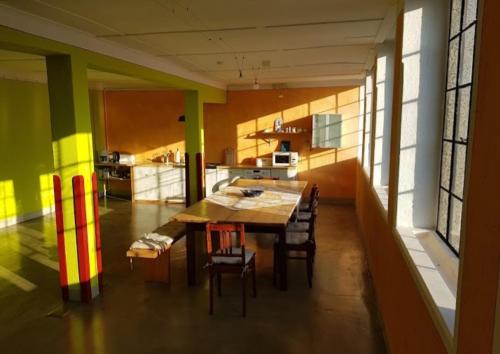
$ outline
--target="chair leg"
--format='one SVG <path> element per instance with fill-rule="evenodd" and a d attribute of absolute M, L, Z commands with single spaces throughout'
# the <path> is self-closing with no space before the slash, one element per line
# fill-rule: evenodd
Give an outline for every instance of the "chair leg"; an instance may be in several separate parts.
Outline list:
<path fill-rule="evenodd" d="M 221 286 L 222 278 L 221 273 L 217 273 L 217 282 L 218 292 L 218 296 L 221 296 L 222 295 Z"/>
<path fill-rule="evenodd" d="M 247 274 L 245 271 L 242 276 L 242 317 L 246 317 L 246 282 Z"/>
<path fill-rule="evenodd" d="M 276 244 L 274 244 L 273 247 L 273 285 L 275 286 L 277 285 L 277 281 L 278 263 L 278 248 Z"/>
<path fill-rule="evenodd" d="M 313 268 L 313 252 L 314 252 L 310 247 L 307 251 L 306 261 L 307 267 L 307 275 L 309 288 L 312 288 Z"/>
<path fill-rule="evenodd" d="M 252 279 L 253 293 L 253 297 L 256 297 L 257 295 L 256 277 L 256 268 L 255 257 L 252 263 Z"/>
<path fill-rule="evenodd" d="M 214 275 L 211 270 L 209 273 L 209 314 L 212 315 L 213 313 L 213 279 Z"/>

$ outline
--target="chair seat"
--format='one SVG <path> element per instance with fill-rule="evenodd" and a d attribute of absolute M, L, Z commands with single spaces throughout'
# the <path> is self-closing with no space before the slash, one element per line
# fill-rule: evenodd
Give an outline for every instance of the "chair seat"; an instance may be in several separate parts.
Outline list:
<path fill-rule="evenodd" d="M 234 248 L 233 246 L 232 251 L 232 255 L 231 257 L 225 256 L 219 256 L 213 255 L 212 258 L 212 263 L 215 264 L 241 264 L 241 248 Z M 251 260 L 252 258 L 255 254 L 255 252 L 245 249 L 245 264 L 248 264 Z"/>
<path fill-rule="evenodd" d="M 309 239 L 309 234 L 306 232 L 287 232 L 286 235 L 286 244 L 291 245 L 300 245 L 306 243 Z M 279 240 L 278 236 L 276 236 L 275 240 L 275 244 L 279 242 Z"/>
<path fill-rule="evenodd" d="M 307 202 L 302 202 L 301 204 L 300 202 L 299 209 L 301 211 L 309 211 L 310 207 L 309 203 Z"/>
<path fill-rule="evenodd" d="M 304 221 L 311 219 L 312 213 L 310 212 L 306 212 L 300 211 L 300 212 L 296 214 L 296 216 L 299 220 Z"/>
<path fill-rule="evenodd" d="M 308 222 L 289 222 L 287 226 L 287 232 L 308 232 L 310 226 Z"/>

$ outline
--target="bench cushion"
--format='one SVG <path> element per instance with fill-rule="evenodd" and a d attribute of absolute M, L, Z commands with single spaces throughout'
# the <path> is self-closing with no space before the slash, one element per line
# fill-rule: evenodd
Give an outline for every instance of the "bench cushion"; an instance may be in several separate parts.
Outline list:
<path fill-rule="evenodd" d="M 177 241 L 185 235 L 186 229 L 185 224 L 174 221 L 171 221 L 157 228 L 153 233 L 167 236 L 173 240 L 165 247 L 144 247 L 148 242 L 143 239 L 138 241 L 142 244 L 140 248 L 133 248 L 134 244 L 137 245 L 136 241 L 126 253 L 126 257 L 151 258 L 156 258 L 164 251 L 170 248 L 171 244 Z"/>

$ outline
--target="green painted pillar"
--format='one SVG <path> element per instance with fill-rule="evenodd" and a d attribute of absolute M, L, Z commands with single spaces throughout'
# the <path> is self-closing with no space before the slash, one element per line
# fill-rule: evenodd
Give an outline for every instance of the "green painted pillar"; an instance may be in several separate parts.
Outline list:
<path fill-rule="evenodd" d="M 46 56 L 49 94 L 55 175 L 60 177 L 60 189 L 59 208 L 56 188 L 56 211 L 60 209 L 62 225 L 58 226 L 58 246 L 63 298 L 75 301 L 88 301 L 99 294 L 98 278 L 98 268 L 96 250 L 96 228 L 94 222 L 94 208 L 92 190 L 92 174 L 94 170 L 92 135 L 86 64 L 82 59 L 69 55 Z M 82 176 L 79 181 L 74 181 L 74 176 Z"/>
<path fill-rule="evenodd" d="M 196 202 L 201 191 L 199 191 L 200 184 L 200 180 L 204 183 L 203 179 L 204 173 L 204 166 L 200 169 L 197 168 L 197 155 L 203 157 L 204 153 L 203 102 L 198 91 L 185 91 L 185 121 L 186 127 L 185 131 L 186 147 L 186 151 L 189 156 L 189 193 L 191 205 Z"/>

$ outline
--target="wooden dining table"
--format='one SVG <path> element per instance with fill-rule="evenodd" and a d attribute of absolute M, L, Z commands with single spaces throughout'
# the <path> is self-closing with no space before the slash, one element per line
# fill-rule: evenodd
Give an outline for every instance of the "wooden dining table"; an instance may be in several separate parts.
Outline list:
<path fill-rule="evenodd" d="M 197 285 L 197 272 L 205 262 L 205 250 L 203 233 L 207 222 L 228 223 L 244 223 L 246 232 L 261 234 L 278 234 L 279 252 L 279 260 L 278 264 L 279 276 L 279 287 L 283 290 L 287 290 L 287 264 L 285 255 L 286 233 L 286 228 L 295 208 L 300 202 L 302 194 L 307 184 L 307 181 L 265 180 L 239 179 L 229 186 L 190 206 L 172 218 L 177 221 L 186 224 L 187 275 L 189 286 Z M 245 189 L 260 189 L 264 191 L 257 197 L 245 197 L 241 191 Z"/>

